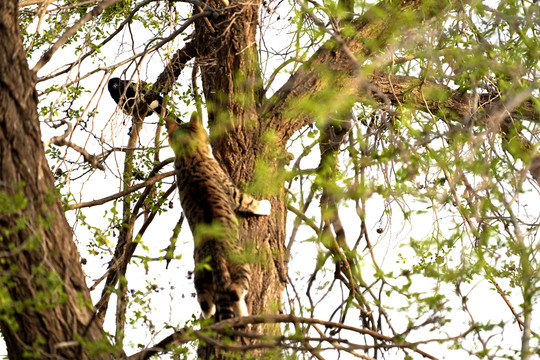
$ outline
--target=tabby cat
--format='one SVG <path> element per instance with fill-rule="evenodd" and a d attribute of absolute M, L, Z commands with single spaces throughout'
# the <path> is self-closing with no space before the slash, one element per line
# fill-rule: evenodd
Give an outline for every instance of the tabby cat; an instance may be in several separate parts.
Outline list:
<path fill-rule="evenodd" d="M 271 206 L 268 200 L 257 201 L 249 195 L 241 193 L 213 156 L 208 137 L 198 116 L 193 114 L 189 123 L 179 124 L 169 119 L 166 123 L 170 144 L 176 154 L 175 167 L 181 204 L 193 234 L 195 243 L 194 258 L 196 266 L 194 273 L 195 286 L 199 303 L 206 319 L 213 316 L 219 321 L 237 316 L 247 316 L 248 312 L 245 300 L 251 282 L 250 266 L 240 260 L 241 247 L 238 241 L 238 222 L 236 216 L 236 211 L 260 215 L 270 215 Z"/>

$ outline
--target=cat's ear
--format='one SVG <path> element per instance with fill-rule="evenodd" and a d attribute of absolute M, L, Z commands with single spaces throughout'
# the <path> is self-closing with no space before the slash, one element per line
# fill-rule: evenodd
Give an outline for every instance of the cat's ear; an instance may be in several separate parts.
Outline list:
<path fill-rule="evenodd" d="M 172 136 L 173 132 L 179 127 L 179 124 L 176 119 L 171 116 L 168 116 L 165 120 L 165 125 L 169 136 Z"/>
<path fill-rule="evenodd" d="M 194 129 L 197 129 L 202 128 L 202 122 L 201 118 L 197 112 L 193 112 L 191 116 L 190 122 L 190 126 Z"/>

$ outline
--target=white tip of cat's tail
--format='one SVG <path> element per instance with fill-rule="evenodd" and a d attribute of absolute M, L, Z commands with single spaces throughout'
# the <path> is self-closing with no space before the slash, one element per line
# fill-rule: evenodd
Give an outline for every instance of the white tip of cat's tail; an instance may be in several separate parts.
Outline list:
<path fill-rule="evenodd" d="M 257 210 L 253 213 L 255 214 L 258 215 L 270 215 L 271 211 L 271 203 L 267 200 L 260 200 L 259 203 Z"/>

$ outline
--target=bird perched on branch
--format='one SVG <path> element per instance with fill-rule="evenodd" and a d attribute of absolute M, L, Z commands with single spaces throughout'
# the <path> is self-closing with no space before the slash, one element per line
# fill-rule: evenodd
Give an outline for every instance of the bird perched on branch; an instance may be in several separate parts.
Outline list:
<path fill-rule="evenodd" d="M 119 78 L 111 78 L 108 83 L 108 89 L 112 98 L 120 106 L 124 113 L 131 116 L 135 114 L 134 107 L 137 99 L 137 95 L 143 97 L 146 95 L 146 89 L 145 87 L 146 83 L 142 82 L 138 84 L 128 80 L 122 80 Z M 163 98 L 158 95 L 157 98 L 150 103 L 148 111 L 145 116 L 146 117 L 150 116 L 154 112 L 160 115 L 163 102 Z"/>

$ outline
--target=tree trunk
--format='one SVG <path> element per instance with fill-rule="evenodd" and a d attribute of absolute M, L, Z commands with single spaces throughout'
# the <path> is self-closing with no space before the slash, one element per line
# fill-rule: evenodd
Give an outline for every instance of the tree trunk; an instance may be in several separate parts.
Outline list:
<path fill-rule="evenodd" d="M 64 212 L 55 191 L 54 181 L 43 150 L 37 112 L 37 95 L 35 89 L 35 76 L 28 67 L 17 22 L 17 0 L 0 1 L 0 246 L 2 279 L 0 301 L 0 327 L 7 346 L 10 359 L 36 358 L 71 359 L 110 359 L 112 351 L 96 351 L 110 345 L 94 315 L 90 296 L 80 264 L 78 252 L 72 238 L 72 231 L 65 218 Z"/>
<path fill-rule="evenodd" d="M 258 107 L 262 100 L 260 71 L 256 47 L 256 39 L 260 2 L 254 1 L 250 3 L 233 2 L 211 26 L 202 20 L 196 23 L 195 39 L 200 56 L 202 82 L 207 108 L 212 146 L 215 157 L 230 175 L 232 179 L 241 189 L 257 177 L 254 171 L 257 159 L 265 158 L 265 166 L 269 167 L 274 174 L 278 169 L 278 163 L 273 159 L 268 159 L 264 152 L 264 146 L 261 141 L 261 121 L 258 116 Z M 252 280 L 247 302 L 250 314 L 270 314 L 279 312 L 281 308 L 281 296 L 286 279 L 286 271 L 284 263 L 284 249 L 286 212 L 282 188 L 272 184 L 279 191 L 269 198 L 269 194 L 254 193 L 257 198 L 266 197 L 272 202 L 272 214 L 268 217 L 250 217 L 242 219 L 241 232 L 239 241 L 249 249 L 253 249 Z M 224 358 L 210 346 L 202 346 L 199 350 L 199 355 L 203 360 L 215 355 L 219 358 Z M 279 326 L 267 326 L 257 325 L 250 329 L 259 333 L 272 334 L 279 333 Z M 223 1 L 209 0 L 208 5 L 215 8 L 223 8 Z M 255 356 L 262 354 L 263 350 L 250 353 Z M 241 342 L 249 342 L 246 338 Z"/>

